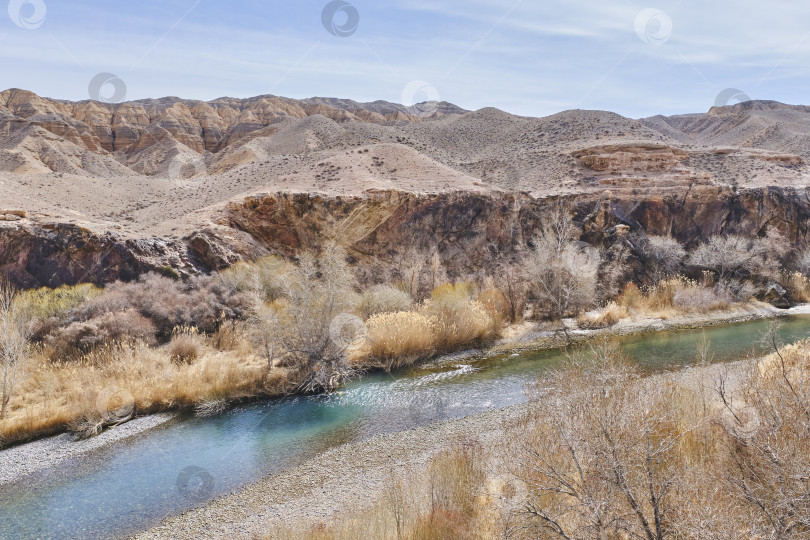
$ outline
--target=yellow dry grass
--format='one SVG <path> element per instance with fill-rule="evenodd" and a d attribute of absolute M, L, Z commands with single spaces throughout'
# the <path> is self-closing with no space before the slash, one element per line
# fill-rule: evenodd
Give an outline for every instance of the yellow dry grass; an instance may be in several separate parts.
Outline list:
<path fill-rule="evenodd" d="M 0 422 L 0 440 L 7 444 L 65 430 L 83 421 L 100 418 L 124 404 L 132 404 L 137 415 L 182 408 L 190 408 L 209 401 L 234 400 L 261 395 L 275 395 L 285 391 L 286 377 L 282 368 L 268 372 L 265 360 L 204 346 L 198 359 L 192 363 L 175 363 L 168 347 L 152 348 L 140 343 L 117 343 L 103 346 L 86 355 L 80 360 L 67 363 L 53 363 L 40 355 L 34 355 L 27 363 L 18 386 L 11 399 L 9 413 Z"/>
<path fill-rule="evenodd" d="M 577 319 L 578 324 L 581 328 L 596 329 L 608 327 L 615 325 L 621 320 L 629 317 L 629 312 L 627 306 L 619 305 L 616 301 L 611 301 L 603 308 L 595 312 L 583 313 Z"/>
<path fill-rule="evenodd" d="M 367 337 L 370 348 L 369 352 L 375 358 L 380 360 L 386 369 L 393 369 L 427 356 L 433 353 L 434 349 L 433 331 L 430 319 L 416 312 L 399 312 L 395 313 L 387 313 L 373 316 L 367 322 L 368 333 Z"/>
<path fill-rule="evenodd" d="M 642 289 L 631 283 L 626 286 L 615 302 L 619 308 L 625 308 L 628 316 L 636 316 L 655 317 L 665 319 L 680 315 L 694 313 L 704 313 L 726 309 L 730 306 L 729 301 L 717 293 L 712 283 L 706 277 L 700 282 L 681 276 L 676 276 L 662 280 L 653 286 Z"/>

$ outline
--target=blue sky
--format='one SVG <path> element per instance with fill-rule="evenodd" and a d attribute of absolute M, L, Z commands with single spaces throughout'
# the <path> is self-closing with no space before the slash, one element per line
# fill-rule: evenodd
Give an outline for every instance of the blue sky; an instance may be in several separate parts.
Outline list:
<path fill-rule="evenodd" d="M 130 2 L 103 0 L 10 0 L 8 14 L 0 11 L 1 88 L 21 87 L 45 96 L 75 100 L 88 99 L 88 82 L 100 72 L 113 73 L 126 84 L 126 99 L 172 95 L 207 100 L 223 96 L 244 97 L 268 93 L 297 98 L 320 96 L 403 102 L 431 95 L 472 110 L 491 105 L 516 114 L 542 116 L 573 108 L 611 110 L 630 117 L 707 111 L 723 89 L 736 88 L 754 99 L 773 99 L 790 103 L 810 103 L 810 2 L 736 0 L 732 1 L 534 0 L 354 0 L 333 18 L 337 27 L 345 23 L 348 10 L 355 9 L 360 21 L 355 31 L 345 38 L 330 34 L 321 21 L 326 0 L 273 1 L 149 0 Z"/>

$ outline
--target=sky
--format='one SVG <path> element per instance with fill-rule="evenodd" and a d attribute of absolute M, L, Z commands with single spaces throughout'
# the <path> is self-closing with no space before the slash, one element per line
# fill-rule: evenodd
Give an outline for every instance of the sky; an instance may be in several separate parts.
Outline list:
<path fill-rule="evenodd" d="M 701 2 L 694 0 L 334 0 L 230 0 L 139 0 L 130 2 L 103 0 L 9 0 L 7 15 L 0 10 L 0 88 L 23 88 L 44 96 L 71 100 L 96 99 L 114 101 L 171 96 L 203 100 L 271 94 L 295 98 L 322 96 L 368 101 L 381 99 L 410 105 L 424 100 L 445 100 L 471 110 L 490 106 L 525 116 L 543 116 L 570 109 L 603 109 L 634 118 L 707 111 L 711 106 L 749 99 L 766 99 L 810 105 L 810 2 L 745 0 Z"/>

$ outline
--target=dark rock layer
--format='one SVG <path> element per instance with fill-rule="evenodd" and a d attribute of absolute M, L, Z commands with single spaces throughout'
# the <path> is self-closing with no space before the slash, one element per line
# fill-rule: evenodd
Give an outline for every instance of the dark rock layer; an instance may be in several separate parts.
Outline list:
<path fill-rule="evenodd" d="M 536 199 L 522 193 L 478 193 L 464 192 L 426 195 L 385 191 L 350 197 L 325 197 L 320 195 L 279 193 L 256 196 L 228 205 L 222 225 L 203 229 L 180 241 L 157 238 L 131 239 L 112 232 L 98 233 L 74 224 L 40 223 L 27 219 L 15 222 L 0 222 L 0 270 L 22 287 L 54 286 L 84 282 L 102 284 L 117 280 L 131 280 L 146 272 L 172 268 L 181 276 L 223 269 L 237 261 L 272 253 L 292 258 L 303 250 L 318 249 L 332 239 L 345 247 L 361 269 L 390 270 L 415 257 L 427 260 L 436 250 L 452 278 L 494 270 L 500 265 L 519 261 L 537 230 L 541 216 L 558 199 L 554 197 Z M 626 238 L 626 227 L 651 234 L 671 234 L 689 247 L 715 234 L 765 235 L 768 230 L 777 229 L 793 243 L 807 239 L 810 202 L 807 192 L 774 188 L 736 190 L 700 185 L 691 189 L 649 192 L 626 190 L 566 197 L 575 209 L 576 220 L 583 225 L 582 241 L 605 247 Z"/>

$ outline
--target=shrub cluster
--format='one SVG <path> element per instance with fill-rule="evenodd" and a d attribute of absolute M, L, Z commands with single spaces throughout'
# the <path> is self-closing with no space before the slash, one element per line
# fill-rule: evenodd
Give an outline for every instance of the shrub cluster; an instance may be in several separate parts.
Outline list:
<path fill-rule="evenodd" d="M 494 336 L 493 314 L 476 298 L 473 284 L 464 282 L 456 284 L 445 284 L 435 288 L 430 298 L 418 306 L 415 311 L 404 311 L 384 313 L 373 316 L 367 321 L 368 339 L 372 357 L 386 369 L 396 368 L 430 356 L 436 353 L 455 349 L 461 346 L 475 346 Z M 491 291 L 487 296 L 495 296 Z"/>
<path fill-rule="evenodd" d="M 360 315 L 364 320 L 380 314 L 408 311 L 413 307 L 413 299 L 408 293 L 400 289 L 387 285 L 376 285 L 365 291 L 361 297 L 358 309 Z"/>
<path fill-rule="evenodd" d="M 38 335 L 56 357 L 69 357 L 79 355 L 102 343 L 128 339 L 140 340 L 152 344 L 169 339 L 176 327 L 196 327 L 205 332 L 214 332 L 222 320 L 240 318 L 250 309 L 250 299 L 238 290 L 230 289 L 215 277 L 203 276 L 193 278 L 186 282 L 177 281 L 157 274 L 147 274 L 137 281 L 129 283 L 115 282 L 102 291 L 88 286 L 58 289 L 52 292 L 41 291 L 32 295 L 29 301 L 32 310 L 48 315 L 39 326 Z"/>

